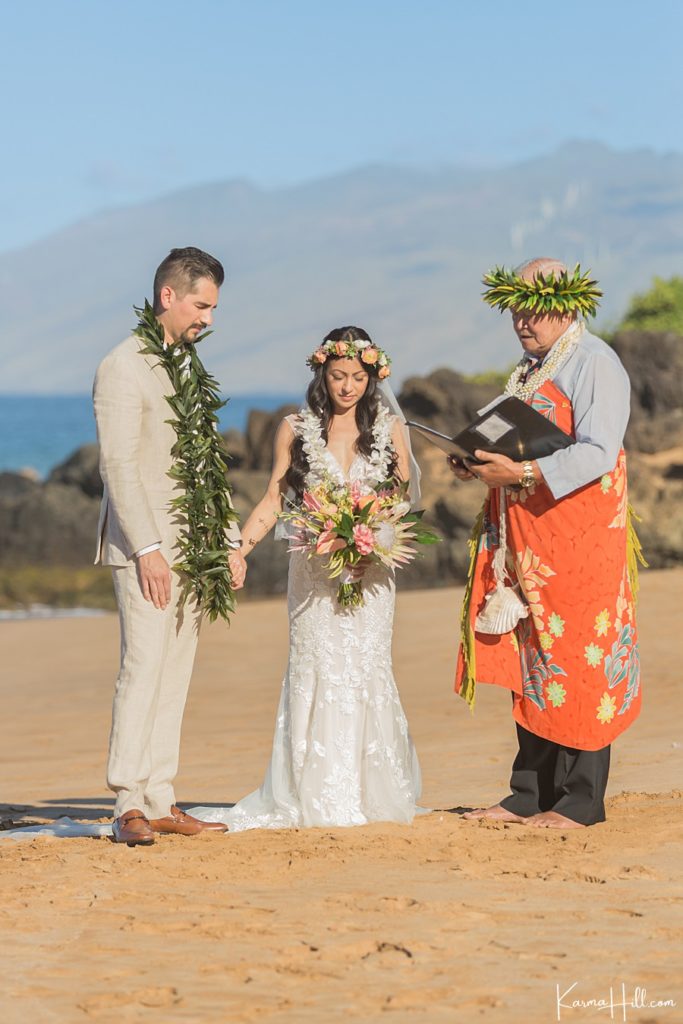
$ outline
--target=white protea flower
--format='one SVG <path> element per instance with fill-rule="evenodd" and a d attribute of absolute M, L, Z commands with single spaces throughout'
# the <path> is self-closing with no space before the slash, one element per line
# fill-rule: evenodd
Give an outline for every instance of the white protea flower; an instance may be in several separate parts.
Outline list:
<path fill-rule="evenodd" d="M 390 551 L 394 545 L 396 537 L 396 530 L 394 526 L 387 522 L 383 522 L 375 531 L 376 541 L 378 547 L 385 551 Z"/>
<path fill-rule="evenodd" d="M 393 507 L 392 514 L 397 518 L 401 518 L 405 515 L 409 513 L 411 507 L 409 502 L 405 501 L 397 504 Z"/>

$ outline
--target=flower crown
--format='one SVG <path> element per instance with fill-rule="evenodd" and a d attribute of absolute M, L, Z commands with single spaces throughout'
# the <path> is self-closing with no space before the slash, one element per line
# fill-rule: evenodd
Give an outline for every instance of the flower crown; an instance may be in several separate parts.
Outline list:
<path fill-rule="evenodd" d="M 566 270 L 559 273 L 550 272 L 546 275 L 538 271 L 531 281 L 523 279 L 517 272 L 498 267 L 485 274 L 482 280 L 486 289 L 482 297 L 486 303 L 503 311 L 508 309 L 523 310 L 534 314 L 565 313 L 578 312 L 583 315 L 594 316 L 603 293 L 597 286 L 597 281 L 590 278 L 590 271 L 582 272 L 578 262 L 571 274 Z"/>
<path fill-rule="evenodd" d="M 354 341 L 332 340 L 325 341 L 306 360 L 308 366 L 312 369 L 324 364 L 330 357 L 339 358 L 357 358 L 369 368 L 376 367 L 379 379 L 386 379 L 391 373 L 390 366 L 391 360 L 385 351 L 367 339 L 359 339 Z"/>

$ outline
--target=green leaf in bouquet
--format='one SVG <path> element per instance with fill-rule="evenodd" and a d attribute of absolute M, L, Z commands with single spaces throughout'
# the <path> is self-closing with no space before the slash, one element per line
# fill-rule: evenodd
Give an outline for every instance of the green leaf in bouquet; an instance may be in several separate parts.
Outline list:
<path fill-rule="evenodd" d="M 342 514 L 339 524 L 336 526 L 335 531 L 338 535 L 348 540 L 353 539 L 353 532 L 354 522 L 353 517 L 346 513 L 342 513 Z"/>
<path fill-rule="evenodd" d="M 346 566 L 347 562 L 343 552 L 333 552 L 330 556 L 328 564 L 328 570 L 329 578 L 333 579 L 339 576 Z"/>
<path fill-rule="evenodd" d="M 372 516 L 372 503 L 368 503 L 362 508 L 357 512 L 356 517 L 357 521 L 365 525 Z"/>
<path fill-rule="evenodd" d="M 417 542 L 422 545 L 431 545 L 443 542 L 442 538 L 432 531 L 426 531 L 416 537 Z"/>

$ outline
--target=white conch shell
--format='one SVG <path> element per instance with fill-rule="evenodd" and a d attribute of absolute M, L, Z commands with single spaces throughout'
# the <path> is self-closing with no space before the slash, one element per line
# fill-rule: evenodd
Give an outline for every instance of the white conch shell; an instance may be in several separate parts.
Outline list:
<path fill-rule="evenodd" d="M 483 609 L 477 616 L 475 622 L 475 630 L 481 633 L 497 635 L 510 632 L 522 618 L 526 618 L 529 613 L 529 606 L 519 597 L 519 585 L 507 586 L 498 581 L 494 590 L 485 596 L 485 605 Z"/>

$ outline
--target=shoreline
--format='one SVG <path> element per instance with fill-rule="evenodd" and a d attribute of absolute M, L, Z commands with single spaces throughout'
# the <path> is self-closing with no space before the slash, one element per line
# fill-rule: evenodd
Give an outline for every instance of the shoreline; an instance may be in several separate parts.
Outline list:
<path fill-rule="evenodd" d="M 37 603 L 31 605 L 27 608 L 0 609 L 0 622 L 5 622 L 46 620 L 70 618 L 84 618 L 115 614 L 109 610 L 85 607 L 70 607 L 64 608 L 57 606 L 50 606 Z"/>
<path fill-rule="evenodd" d="M 21 475 L 42 484 L 46 482 L 51 472 L 84 446 L 97 443 L 96 429 L 90 392 L 66 394 L 40 394 L 0 393 L 0 472 Z M 219 413 L 219 432 L 224 433 L 231 430 L 245 431 L 250 413 L 254 411 L 272 412 L 284 405 L 301 402 L 301 396 L 294 397 L 273 392 L 246 392 L 222 397 L 227 403 Z"/>

